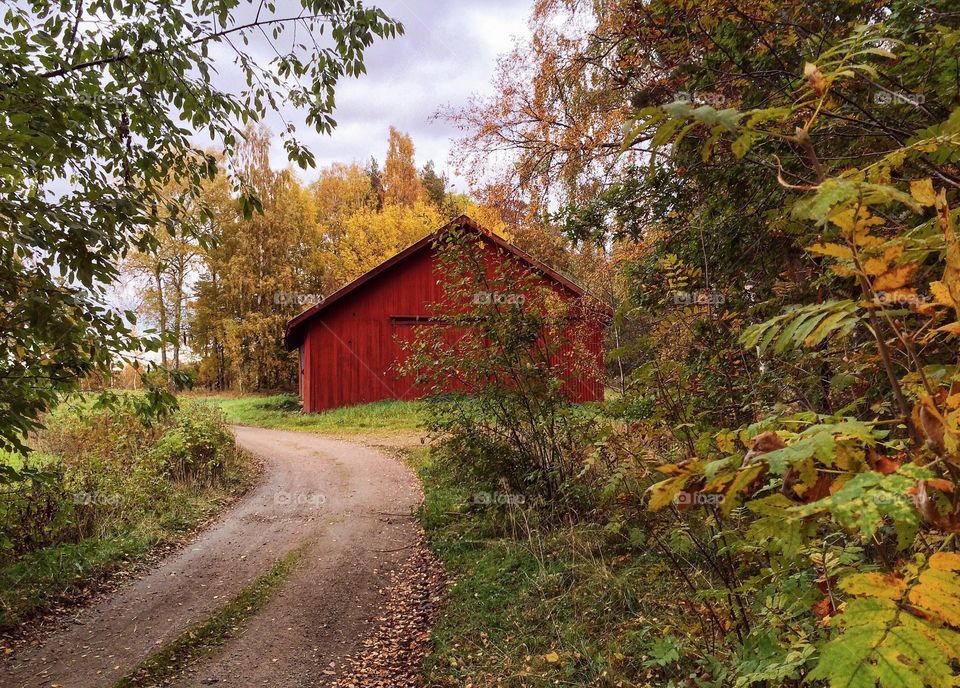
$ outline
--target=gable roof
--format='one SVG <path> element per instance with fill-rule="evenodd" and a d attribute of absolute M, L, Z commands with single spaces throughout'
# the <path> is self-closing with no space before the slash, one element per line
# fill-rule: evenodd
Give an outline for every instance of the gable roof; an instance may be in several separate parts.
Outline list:
<path fill-rule="evenodd" d="M 442 234 L 456 228 L 465 228 L 475 231 L 516 257 L 536 271 L 553 280 L 578 296 L 588 295 L 586 291 L 571 280 L 482 226 L 466 215 L 461 215 L 439 229 L 427 235 L 346 285 L 319 303 L 298 314 L 287 323 L 283 340 L 285 348 L 292 351 L 298 338 L 299 331 L 312 319 L 331 306 L 376 277 L 428 246 Z"/>

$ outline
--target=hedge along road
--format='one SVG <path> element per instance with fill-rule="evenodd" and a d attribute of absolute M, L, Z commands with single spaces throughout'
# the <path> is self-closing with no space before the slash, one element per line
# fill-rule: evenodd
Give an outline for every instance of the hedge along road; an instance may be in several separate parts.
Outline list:
<path fill-rule="evenodd" d="M 391 572 L 409 556 L 420 532 L 409 515 L 420 500 L 419 484 L 411 471 L 399 461 L 361 445 L 295 432 L 237 426 L 234 430 L 239 444 L 261 458 L 266 466 L 260 484 L 183 550 L 166 558 L 155 568 L 75 616 L 38 646 L 26 648 L 0 664 L 0 685 L 76 688 L 155 683 L 157 665 L 209 653 L 178 675 L 167 671 L 162 680 L 176 685 L 303 686 L 327 685 L 339 671 L 344 657 L 357 651 L 382 606 Z M 202 647 L 206 633 L 213 638 L 241 622 L 221 646 Z"/>

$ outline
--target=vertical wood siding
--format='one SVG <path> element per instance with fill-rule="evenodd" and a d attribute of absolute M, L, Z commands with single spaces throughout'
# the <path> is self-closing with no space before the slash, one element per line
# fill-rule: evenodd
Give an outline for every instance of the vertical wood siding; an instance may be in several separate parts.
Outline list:
<path fill-rule="evenodd" d="M 301 393 L 305 412 L 313 412 L 343 406 L 389 399 L 414 399 L 422 395 L 409 378 L 399 375 L 395 367 L 404 355 L 397 339 L 409 341 L 418 328 L 408 319 L 416 316 L 429 317 L 428 304 L 439 302 L 443 294 L 429 245 L 364 284 L 348 295 L 319 313 L 308 323 L 304 339 L 304 376 Z M 571 374 L 565 377 L 566 393 L 572 401 L 581 402 L 603 399 L 602 371 L 603 361 L 602 343 L 603 321 L 597 317 L 582 320 L 576 329 L 580 340 L 596 365 L 596 375 Z M 558 363 L 569 366 L 568 370 L 583 369 L 583 364 L 571 365 L 581 353 L 568 348 L 558 352 Z"/>

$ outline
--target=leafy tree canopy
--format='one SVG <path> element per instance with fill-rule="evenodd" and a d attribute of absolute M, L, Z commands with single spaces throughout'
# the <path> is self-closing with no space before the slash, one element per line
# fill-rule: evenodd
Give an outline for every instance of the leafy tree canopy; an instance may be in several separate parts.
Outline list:
<path fill-rule="evenodd" d="M 131 248 L 146 252 L 157 247 L 157 232 L 175 227 L 183 207 L 218 170 L 217 159 L 199 149 L 193 137 L 202 131 L 223 147 L 228 160 L 241 139 L 242 126 L 285 104 L 304 110 L 307 122 L 321 133 L 333 130 L 334 89 L 340 78 L 364 73 L 363 53 L 376 39 L 397 36 L 403 26 L 357 0 L 303 0 L 296 5 L 246 0 L 194 0 L 184 3 L 150 0 L 77 2 L 38 0 L 6 6 L 0 31 L 0 326 L 0 444 L 22 448 L 23 436 L 58 394 L 76 389 L 77 379 L 90 372 L 109 369 L 117 357 L 157 346 L 156 340 L 136 333 L 133 313 L 119 314 L 108 305 L 107 290 L 117 277 L 117 264 Z M 288 157 L 304 167 L 315 162 L 288 125 L 282 136 Z M 227 170 L 248 218 L 260 203 L 237 170 Z M 225 88 L 217 70 L 226 66 L 219 55 L 227 54 L 242 77 L 242 91 Z M 251 39 L 270 45 L 271 60 L 256 59 L 248 49 Z M 146 398 L 154 406 L 168 398 L 159 389 Z M 164 193 L 169 187 L 182 190 L 175 199 Z"/>

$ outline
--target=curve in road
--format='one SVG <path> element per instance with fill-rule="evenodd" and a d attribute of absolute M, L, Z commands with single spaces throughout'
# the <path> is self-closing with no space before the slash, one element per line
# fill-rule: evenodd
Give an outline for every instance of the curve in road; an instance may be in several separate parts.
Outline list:
<path fill-rule="evenodd" d="M 301 561 L 274 597 L 248 622 L 240 633 L 180 677 L 176 685 L 322 686 L 332 681 L 346 656 L 356 652 L 377 616 L 390 574 L 407 558 L 419 532 L 410 514 L 420 501 L 419 484 L 409 467 L 366 446 L 304 433 L 237 426 L 234 430 L 239 444 L 264 460 L 264 475 L 259 485 L 184 549 L 164 559 L 157 567 L 75 616 L 36 647 L 27 648 L 0 664 L 0 686 L 84 688 L 110 686 L 195 624 L 210 617 L 281 558 L 299 547 L 304 549 Z"/>

